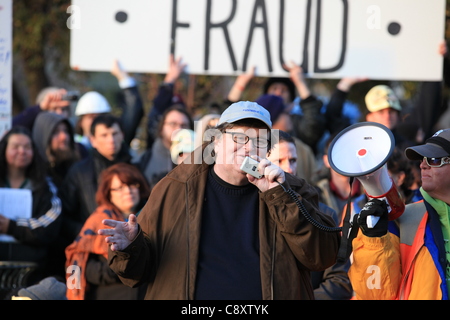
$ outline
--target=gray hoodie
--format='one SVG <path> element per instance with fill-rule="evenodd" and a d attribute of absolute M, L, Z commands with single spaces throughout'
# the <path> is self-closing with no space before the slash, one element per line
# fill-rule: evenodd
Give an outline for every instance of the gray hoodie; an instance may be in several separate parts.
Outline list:
<path fill-rule="evenodd" d="M 80 159 L 76 156 L 71 159 L 66 160 L 56 163 L 50 163 L 46 150 L 51 142 L 51 137 L 53 132 L 59 123 L 66 122 L 68 127 L 71 147 L 72 150 L 77 150 L 75 145 L 73 128 L 68 119 L 58 114 L 50 112 L 41 112 L 37 117 L 33 126 L 32 133 L 33 139 L 36 145 L 39 155 L 45 162 L 47 167 L 48 173 L 52 178 L 58 187 L 63 179 L 69 168 L 75 161 Z"/>

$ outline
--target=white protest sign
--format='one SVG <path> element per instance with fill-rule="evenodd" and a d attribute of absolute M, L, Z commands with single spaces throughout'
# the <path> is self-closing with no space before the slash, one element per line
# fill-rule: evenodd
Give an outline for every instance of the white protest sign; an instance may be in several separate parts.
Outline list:
<path fill-rule="evenodd" d="M 25 219 L 30 219 L 32 215 L 32 195 L 31 190 L 27 189 L 0 188 L 0 214 L 12 220 Z M 14 237 L 4 234 L 0 234 L 0 241 L 15 241 Z"/>
<path fill-rule="evenodd" d="M 10 129 L 12 124 L 11 118 L 12 110 L 12 0 L 0 0 L 0 139 L 6 131 Z"/>
<path fill-rule="evenodd" d="M 289 76 L 282 64 L 293 62 L 302 66 L 312 78 L 341 78 L 345 76 L 361 76 L 373 79 L 395 80 L 437 81 L 442 79 L 442 58 L 438 52 L 439 43 L 444 40 L 445 18 L 445 0 L 231 0 L 94 0 L 74 0 L 68 10 L 67 24 L 71 31 L 71 65 L 73 69 L 91 71 L 110 71 L 115 58 L 119 59 L 128 71 L 148 73 L 166 73 L 170 53 L 183 58 L 191 74 L 220 75 L 237 75 L 256 65 L 258 76 Z"/>

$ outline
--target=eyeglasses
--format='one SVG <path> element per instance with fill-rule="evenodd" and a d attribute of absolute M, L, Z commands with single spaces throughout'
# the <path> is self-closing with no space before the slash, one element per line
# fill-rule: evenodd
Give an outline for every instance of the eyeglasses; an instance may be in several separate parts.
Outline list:
<path fill-rule="evenodd" d="M 232 135 L 232 139 L 235 143 L 242 144 L 247 144 L 249 140 L 251 140 L 253 145 L 257 148 L 264 148 L 268 147 L 269 143 L 269 140 L 261 138 L 251 138 L 248 136 L 242 133 L 232 132 L 223 132 Z"/>
<path fill-rule="evenodd" d="M 436 158 L 424 157 L 423 159 L 425 160 L 428 166 L 433 167 L 441 167 L 446 164 L 450 164 L 450 158 L 448 157 Z"/>
<path fill-rule="evenodd" d="M 184 129 L 188 129 L 190 128 L 189 124 L 173 122 L 165 122 L 164 124 L 169 126 L 173 128 L 179 127 Z"/>
<path fill-rule="evenodd" d="M 117 188 L 111 188 L 110 191 L 114 192 L 118 192 L 122 193 L 125 189 L 125 187 L 129 187 L 127 188 L 131 191 L 138 190 L 140 186 L 140 184 L 134 184 L 126 185 L 128 184 L 124 184 Z"/>

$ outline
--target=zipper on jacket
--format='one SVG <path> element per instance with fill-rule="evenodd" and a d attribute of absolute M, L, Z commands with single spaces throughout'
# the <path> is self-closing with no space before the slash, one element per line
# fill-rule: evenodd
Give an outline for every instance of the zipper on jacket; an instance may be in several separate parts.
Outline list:
<path fill-rule="evenodd" d="M 270 282 L 271 289 L 270 287 L 271 293 L 271 300 L 274 300 L 273 288 L 274 276 L 274 268 L 275 258 L 276 234 L 276 223 L 274 228 L 273 235 L 272 257 L 271 266 L 271 284 Z"/>
<path fill-rule="evenodd" d="M 405 298 L 405 286 L 409 277 L 411 272 L 411 268 L 414 264 L 416 259 L 417 259 L 417 254 L 416 254 L 410 265 L 410 267 L 407 272 L 403 278 L 401 282 L 400 289 L 400 291 L 398 295 L 398 299 L 400 300 L 404 300 Z M 420 249 L 419 250 L 420 252 Z"/>
<path fill-rule="evenodd" d="M 186 260 L 187 258 L 186 265 L 186 294 L 186 300 L 190 300 L 189 293 L 189 286 L 190 282 L 189 277 L 190 264 L 189 259 L 190 248 L 189 235 L 189 220 L 188 199 L 188 184 L 186 184 L 186 192 L 185 196 L 186 208 L 185 212 L 186 216 L 186 227 L 187 247 Z"/>

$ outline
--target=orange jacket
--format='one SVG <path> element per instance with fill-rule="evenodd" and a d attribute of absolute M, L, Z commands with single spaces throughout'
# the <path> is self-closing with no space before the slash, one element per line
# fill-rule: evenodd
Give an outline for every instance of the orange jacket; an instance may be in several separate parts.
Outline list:
<path fill-rule="evenodd" d="M 448 293 L 445 278 L 445 266 L 446 262 L 444 245 L 440 223 L 436 211 L 423 200 L 406 206 L 405 211 L 401 217 L 391 223 L 388 234 L 382 237 L 367 237 L 360 232 L 353 242 L 353 263 L 349 271 L 349 276 L 357 299 L 364 300 L 374 299 L 379 300 L 389 299 L 400 300 L 435 300 L 448 299 Z"/>

